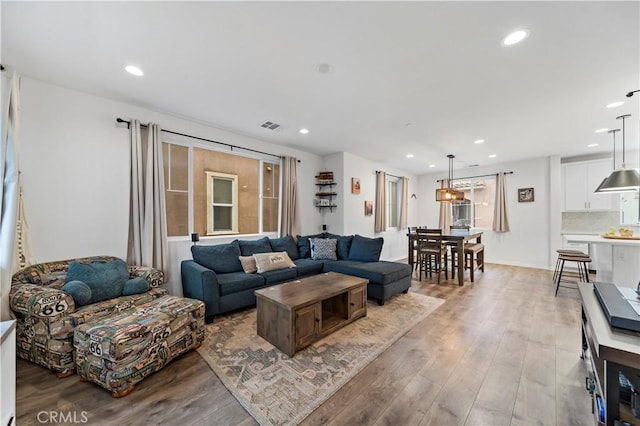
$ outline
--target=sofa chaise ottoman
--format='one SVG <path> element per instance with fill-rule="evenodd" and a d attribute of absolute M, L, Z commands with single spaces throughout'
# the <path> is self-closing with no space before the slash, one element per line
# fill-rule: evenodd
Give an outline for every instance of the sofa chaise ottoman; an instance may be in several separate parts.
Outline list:
<path fill-rule="evenodd" d="M 76 351 L 76 359 L 77 371 L 81 379 L 95 383 L 112 392 L 112 396 L 121 397 L 130 393 L 138 382 L 155 372 L 180 355 L 200 346 L 205 337 L 204 322 L 204 303 L 197 300 L 171 296 L 163 296 L 149 303 L 133 307 L 115 316 L 111 316 L 99 321 L 80 325 L 75 330 L 74 344 Z"/>

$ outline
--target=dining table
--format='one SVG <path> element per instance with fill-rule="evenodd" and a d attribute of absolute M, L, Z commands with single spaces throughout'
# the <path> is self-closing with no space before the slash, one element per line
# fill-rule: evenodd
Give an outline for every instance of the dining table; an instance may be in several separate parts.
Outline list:
<path fill-rule="evenodd" d="M 481 243 L 483 231 L 451 230 L 442 232 L 443 242 L 448 243 L 455 243 L 455 247 L 458 261 L 457 266 L 458 282 L 459 286 L 464 286 L 464 246 L 465 242 L 473 240 L 477 243 Z M 417 233 L 413 232 L 407 233 L 408 239 L 408 263 L 413 267 L 415 262 L 414 257 L 414 246 L 417 240 Z"/>

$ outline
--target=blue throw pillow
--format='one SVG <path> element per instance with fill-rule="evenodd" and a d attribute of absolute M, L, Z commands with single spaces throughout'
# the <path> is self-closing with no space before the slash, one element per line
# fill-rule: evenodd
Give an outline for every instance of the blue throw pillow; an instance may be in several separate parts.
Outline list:
<path fill-rule="evenodd" d="M 250 256 L 256 253 L 267 253 L 272 252 L 271 246 L 267 237 L 262 238 L 257 240 L 238 240 L 239 245 L 242 256 Z"/>
<path fill-rule="evenodd" d="M 382 237 L 374 238 L 368 238 L 356 234 L 352 240 L 348 258 L 349 260 L 367 262 L 375 262 L 379 261 L 380 256 L 382 249 L 384 239 Z"/>
<path fill-rule="evenodd" d="M 125 284 L 122 293 L 123 296 L 125 296 L 144 293 L 150 289 L 149 285 L 147 281 L 141 277 L 136 277 L 128 280 Z"/>
<path fill-rule="evenodd" d="M 273 252 L 279 252 L 286 251 L 291 260 L 296 260 L 299 258 L 299 254 L 298 247 L 292 236 L 288 235 L 280 238 L 270 239 L 269 241 Z"/>
<path fill-rule="evenodd" d="M 127 265 L 124 261 L 120 260 L 106 262 L 101 262 L 95 261 L 86 263 L 80 262 L 72 262 L 68 267 L 66 279 L 66 284 L 75 281 L 80 281 L 86 284 L 91 290 L 91 296 L 87 304 L 93 303 L 119 297 L 125 284 L 129 278 L 129 273 Z"/>
<path fill-rule="evenodd" d="M 239 272 L 243 270 L 239 258 L 241 254 L 238 243 L 235 241 L 229 244 L 209 245 L 193 245 L 191 248 L 192 255 L 195 262 L 212 270 L 217 273 L 224 273 Z"/>
<path fill-rule="evenodd" d="M 349 236 L 339 236 L 335 239 L 337 239 L 337 248 L 336 250 L 338 260 L 345 260 L 349 259 L 349 254 L 352 243 L 353 237 L 352 235 Z"/>
<path fill-rule="evenodd" d="M 297 241 L 297 245 L 299 253 L 299 258 L 310 258 L 311 256 L 310 244 L 309 239 L 312 238 L 324 238 L 324 234 L 317 234 L 315 235 L 301 236 L 299 235 L 296 237 Z"/>
<path fill-rule="evenodd" d="M 75 307 L 80 307 L 88 304 L 92 294 L 91 289 L 87 284 L 81 281 L 75 280 L 66 283 L 61 289 L 62 291 L 71 295 L 75 303 Z"/>

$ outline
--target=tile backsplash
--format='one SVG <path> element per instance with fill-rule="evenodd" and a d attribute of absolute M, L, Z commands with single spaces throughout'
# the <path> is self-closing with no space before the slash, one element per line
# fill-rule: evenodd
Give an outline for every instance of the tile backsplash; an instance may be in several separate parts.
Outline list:
<path fill-rule="evenodd" d="M 592 232 L 597 234 L 605 232 L 612 228 L 616 229 L 619 227 L 620 219 L 620 211 L 607 211 L 605 212 L 562 212 L 562 232 L 573 232 L 588 233 Z"/>

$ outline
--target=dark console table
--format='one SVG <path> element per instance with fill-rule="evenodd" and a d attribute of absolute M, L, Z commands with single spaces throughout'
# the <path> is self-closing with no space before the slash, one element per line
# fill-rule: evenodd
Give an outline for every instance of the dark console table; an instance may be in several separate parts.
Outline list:
<path fill-rule="evenodd" d="M 594 293 L 593 283 L 580 282 L 578 286 L 582 304 L 582 347 L 583 353 L 590 361 L 590 368 L 594 376 L 587 379 L 587 388 L 591 388 L 593 397 L 594 417 L 595 424 L 600 425 L 614 426 L 616 420 L 628 421 L 632 424 L 640 424 L 640 419 L 634 418 L 629 407 L 620 403 L 619 371 L 626 376 L 633 384 L 636 389 L 640 389 L 639 377 L 640 373 L 640 335 L 615 329 L 610 326 Z M 600 418 L 598 403 L 598 396 L 605 409 L 603 422 Z M 590 379 L 594 386 L 589 386 Z"/>

